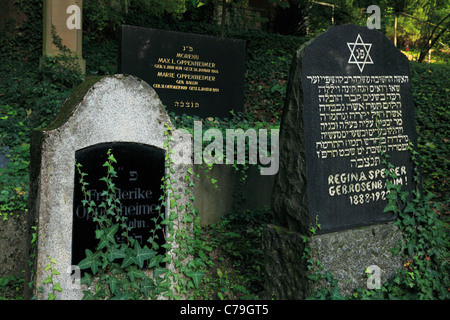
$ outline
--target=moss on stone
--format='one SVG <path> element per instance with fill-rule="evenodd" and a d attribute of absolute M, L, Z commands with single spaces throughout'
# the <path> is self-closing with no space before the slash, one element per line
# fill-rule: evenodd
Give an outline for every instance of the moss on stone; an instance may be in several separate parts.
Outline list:
<path fill-rule="evenodd" d="M 42 129 L 42 131 L 50 131 L 56 129 L 60 127 L 68 120 L 75 110 L 78 105 L 83 99 L 91 87 L 106 76 L 97 76 L 90 79 L 77 86 L 65 101 L 62 106 L 60 111 L 53 122 L 47 126 Z"/>

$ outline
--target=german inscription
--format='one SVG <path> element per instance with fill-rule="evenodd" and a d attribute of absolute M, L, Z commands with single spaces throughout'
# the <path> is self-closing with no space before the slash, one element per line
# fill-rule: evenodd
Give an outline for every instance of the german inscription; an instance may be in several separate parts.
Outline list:
<path fill-rule="evenodd" d="M 140 77 L 155 89 L 162 101 L 171 112 L 198 115 L 202 117 L 229 117 L 231 110 L 242 111 L 244 98 L 244 80 L 245 42 L 241 40 L 216 38 L 208 36 L 136 27 L 128 26 L 123 26 L 121 32 L 121 43 L 119 63 L 121 73 L 130 74 Z"/>
<path fill-rule="evenodd" d="M 177 52 L 175 58 L 158 58 L 157 63 L 154 64 L 154 68 L 157 69 L 156 76 L 161 83 L 153 83 L 152 86 L 156 89 L 186 90 L 193 91 L 220 93 L 220 88 L 214 87 L 219 71 L 216 67 L 216 63 L 204 61 L 200 61 L 200 55 L 190 53 L 194 52 L 194 48 L 190 46 L 182 46 L 181 52 Z M 200 106 L 198 101 L 192 102 L 174 101 L 174 107 L 199 108 Z M 167 84 L 167 82 L 173 82 Z"/>
<path fill-rule="evenodd" d="M 100 215 L 105 214 L 105 209 L 99 206 L 104 199 L 102 193 L 106 186 L 105 182 L 100 180 L 106 173 L 103 164 L 107 159 L 107 150 L 112 148 L 112 153 L 117 161 L 116 169 L 118 177 L 113 180 L 117 188 L 114 194 L 114 198 L 120 201 L 119 214 L 127 217 L 127 224 L 130 228 L 129 237 L 138 241 L 142 247 L 151 237 L 161 246 L 164 242 L 164 236 L 161 230 L 155 230 L 155 221 L 160 221 L 164 216 L 164 208 L 161 212 L 162 197 L 161 180 L 164 174 L 164 151 L 154 147 L 133 143 L 111 143 L 91 146 L 76 152 L 76 160 L 83 165 L 82 171 L 88 174 L 85 178 L 89 184 L 87 188 L 88 193 L 87 198 L 82 194 L 78 176 L 75 177 L 75 188 L 74 192 L 72 262 L 76 264 L 84 258 L 86 248 L 94 251 L 97 244 L 95 237 L 95 231 L 98 225 L 93 220 L 93 214 L 88 212 L 87 207 L 83 206 L 82 200 L 94 201 L 98 209 L 96 214 Z M 115 239 L 118 244 L 128 240 L 117 233 Z"/>

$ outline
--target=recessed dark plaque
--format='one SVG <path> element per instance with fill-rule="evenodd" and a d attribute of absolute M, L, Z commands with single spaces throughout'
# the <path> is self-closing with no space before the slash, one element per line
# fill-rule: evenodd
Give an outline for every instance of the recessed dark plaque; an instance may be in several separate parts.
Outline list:
<path fill-rule="evenodd" d="M 230 117 L 230 110 L 243 111 L 244 98 L 245 41 L 193 34 L 123 25 L 121 29 L 121 44 L 119 50 L 119 72 L 136 76 L 144 80 L 154 88 L 162 102 L 171 113 L 197 115 L 201 117 Z"/>
<path fill-rule="evenodd" d="M 157 230 L 154 234 L 155 226 L 155 218 L 160 221 L 164 216 L 164 209 L 160 209 L 162 192 L 161 185 L 165 170 L 165 151 L 155 147 L 136 143 L 125 143 L 119 142 L 94 145 L 77 151 L 75 155 L 77 162 L 83 164 L 82 171 L 88 174 L 85 179 L 89 184 L 87 188 L 90 194 L 87 200 L 94 200 L 98 206 L 102 201 L 101 193 L 106 187 L 105 182 L 98 180 L 107 175 L 107 171 L 103 165 L 107 160 L 107 150 L 112 148 L 112 153 L 117 161 L 114 166 L 119 176 L 112 181 L 116 184 L 115 198 L 120 200 L 121 214 L 127 217 L 127 225 L 132 228 L 128 235 L 138 241 L 141 246 L 146 245 L 151 246 L 147 240 L 156 236 L 156 241 L 159 245 L 159 253 L 163 253 L 164 236 L 162 230 Z M 85 256 L 85 248 L 95 252 L 98 241 L 94 236 L 99 223 L 93 221 L 87 210 L 82 203 L 84 196 L 81 190 L 78 172 L 75 176 L 73 215 L 72 264 L 77 265 Z M 119 244 L 126 240 L 117 233 L 116 240 Z"/>

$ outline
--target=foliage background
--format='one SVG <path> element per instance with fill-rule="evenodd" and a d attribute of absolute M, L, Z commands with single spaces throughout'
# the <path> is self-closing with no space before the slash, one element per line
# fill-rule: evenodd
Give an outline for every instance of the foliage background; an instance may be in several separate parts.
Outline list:
<path fill-rule="evenodd" d="M 44 126 L 52 120 L 64 100 L 75 86 L 84 80 L 95 75 L 112 74 L 117 71 L 117 32 L 120 25 L 125 24 L 219 36 L 222 31 L 220 25 L 213 23 L 212 18 L 217 5 L 212 1 L 119 0 L 116 8 L 104 5 L 105 0 L 84 1 L 83 38 L 83 55 L 87 62 L 87 71 L 84 78 L 74 70 L 61 70 L 59 60 L 71 60 L 65 55 L 44 61 L 40 68 L 42 41 L 42 0 L 16 0 L 16 4 L 26 18 L 25 22 L 8 21 L 0 33 L 0 146 L 9 146 L 10 162 L 6 168 L 0 168 L 0 212 L 4 217 L 26 211 L 28 184 L 29 146 L 31 129 Z M 246 61 L 245 104 L 246 113 L 235 118 L 245 126 L 278 127 L 285 97 L 287 76 L 294 51 L 304 42 L 328 27 L 331 22 L 330 9 L 323 6 L 307 6 L 299 13 L 292 13 L 294 6 L 301 6 L 304 2 L 297 0 L 289 0 L 290 7 L 280 6 L 280 16 L 294 16 L 300 23 L 308 12 L 311 17 L 308 36 L 304 25 L 292 29 L 292 25 L 274 24 L 267 30 L 253 30 L 247 26 L 233 25 L 231 17 L 223 31 L 226 37 L 240 38 L 247 41 Z M 411 62 L 411 71 L 415 104 L 420 158 L 423 171 L 423 186 L 437 196 L 432 200 L 443 205 L 438 213 L 443 220 L 448 221 L 450 192 L 449 179 L 449 141 L 450 123 L 448 106 L 450 82 L 448 56 L 437 54 L 446 46 L 438 45 L 432 56 L 440 63 L 430 64 Z M 271 219 L 267 212 L 240 213 L 231 212 L 222 223 L 205 230 L 205 236 L 210 239 L 213 250 L 222 250 L 225 254 L 222 260 L 210 250 L 211 265 L 216 266 L 216 271 L 209 274 L 210 286 L 202 295 L 215 298 L 228 297 L 258 295 L 262 287 L 261 253 L 258 243 L 262 225 Z M 333 1 L 339 8 L 335 10 L 334 20 L 336 24 L 352 22 L 364 25 L 367 14 L 360 9 L 365 5 L 364 1 L 343 1 Z M 400 47 L 404 48 L 405 39 L 411 40 L 411 52 L 416 42 L 418 50 L 422 38 L 417 25 L 404 17 L 398 22 L 402 26 L 399 31 Z M 411 13 L 419 12 L 421 18 L 427 20 L 442 14 L 446 4 L 427 7 L 430 17 L 423 13 L 425 6 L 420 6 L 420 0 L 401 9 Z M 392 38 L 392 15 L 383 16 L 382 31 Z M 228 1 L 230 15 L 238 16 L 243 1 Z M 381 2 L 380 7 L 387 13 L 395 11 L 393 3 Z M 229 119 L 217 119 L 220 127 L 230 127 Z M 0 288 L 4 288 L 1 283 L 16 283 L 5 277 L 0 284 Z M 244 286 L 232 285 L 233 281 L 243 282 Z M 222 241 L 231 245 L 219 247 Z M 188 123 L 193 119 L 177 119 Z M 448 32 L 442 39 L 444 44 L 448 36 Z M 247 230 L 254 230 L 245 238 Z M 251 260 L 257 261 L 252 265 L 248 265 Z"/>

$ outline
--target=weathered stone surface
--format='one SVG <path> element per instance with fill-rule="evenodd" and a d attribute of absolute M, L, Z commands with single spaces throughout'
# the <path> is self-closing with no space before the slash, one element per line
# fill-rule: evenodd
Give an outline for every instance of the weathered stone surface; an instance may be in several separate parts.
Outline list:
<path fill-rule="evenodd" d="M 273 187 L 274 175 L 261 175 L 259 169 L 255 166 L 249 166 L 245 172 L 247 176 L 243 182 L 242 177 L 236 169 L 229 165 L 214 165 L 210 171 L 206 174 L 201 166 L 193 164 L 194 172 L 200 176 L 194 180 L 195 184 L 192 191 L 195 198 L 195 205 L 201 218 L 200 223 L 204 225 L 220 223 L 221 219 L 228 211 L 237 209 L 242 210 L 260 210 L 270 208 L 271 204 L 271 195 Z M 217 187 L 211 183 L 211 178 L 217 181 Z M 211 177 L 208 180 L 207 175 Z"/>
<path fill-rule="evenodd" d="M 27 234 L 26 229 L 26 213 L 21 213 L 13 216 L 8 216 L 7 220 L 0 221 L 0 277 L 13 275 L 23 277 L 23 273 L 25 269 L 26 262 L 25 258 Z"/>
<path fill-rule="evenodd" d="M 304 244 L 300 233 L 291 231 L 276 225 L 269 225 L 264 229 L 262 244 L 265 260 L 264 266 L 265 296 L 266 299 L 286 300 L 295 300 L 304 299 L 308 296 L 311 285 L 306 277 L 308 275 L 306 261 L 302 258 L 304 250 Z"/>
<path fill-rule="evenodd" d="M 306 186 L 306 166 L 305 143 L 303 109 L 303 92 L 301 89 L 302 57 L 310 41 L 301 46 L 294 56 L 290 71 L 288 83 L 289 83 L 288 90 L 286 94 L 286 100 L 281 121 L 280 140 L 279 155 L 280 153 L 279 170 L 275 178 L 274 187 L 272 197 L 272 210 L 276 224 L 297 232 L 306 233 L 310 224 L 309 215 L 309 209 L 308 192 Z"/>
<path fill-rule="evenodd" d="M 338 282 L 340 293 L 344 295 L 349 295 L 357 288 L 367 289 L 367 280 L 368 276 L 365 272 L 366 268 L 373 265 L 380 268 L 380 279 L 382 283 L 391 279 L 402 266 L 402 262 L 400 256 L 394 256 L 389 250 L 393 248 L 400 241 L 402 241 L 402 236 L 397 226 L 390 223 L 386 223 L 338 232 L 319 235 L 314 237 L 310 244 L 314 259 L 319 259 L 324 269 L 330 272 Z"/>
<path fill-rule="evenodd" d="M 43 38 L 43 47 L 44 55 L 48 55 L 53 56 L 59 54 L 59 48 L 54 43 L 52 35 L 52 27 L 54 27 L 57 34 L 62 39 L 62 45 L 66 46 L 71 52 L 77 56 L 77 61 L 80 65 L 82 73 L 85 74 L 86 68 L 86 60 L 82 58 L 82 14 L 83 0 L 67 0 L 63 1 L 49 0 L 43 0 L 43 23 L 44 27 Z M 68 23 L 73 25 L 74 21 L 80 22 L 80 26 L 76 28 L 68 28 Z M 78 11 L 72 7 L 68 14 L 67 10 L 71 6 L 75 6 L 80 9 L 78 15 Z"/>
<path fill-rule="evenodd" d="M 338 282 L 338 287 L 341 294 L 348 297 L 356 288 L 366 289 L 368 276 L 365 272 L 367 267 L 374 265 L 380 267 L 380 278 L 381 284 L 394 276 L 397 270 L 403 265 L 399 256 L 393 256 L 388 250 L 394 247 L 396 243 L 402 239 L 400 232 L 395 225 L 388 223 L 315 236 L 309 240 L 308 245 L 311 251 L 311 256 L 314 262 L 320 261 L 325 271 L 329 271 Z M 285 299 L 305 299 L 310 296 L 313 290 L 318 288 L 325 283 L 316 283 L 306 277 L 312 274 L 316 269 L 307 270 L 307 264 L 303 256 L 305 245 L 302 241 L 302 235 L 274 225 L 268 225 L 263 236 L 263 248 L 266 259 L 265 264 L 265 289 L 266 298 Z"/>

